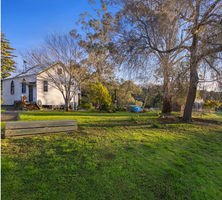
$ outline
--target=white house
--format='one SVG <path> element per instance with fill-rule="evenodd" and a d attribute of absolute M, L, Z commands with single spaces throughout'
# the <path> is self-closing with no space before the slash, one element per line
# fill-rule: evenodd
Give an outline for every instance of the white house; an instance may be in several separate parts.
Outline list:
<path fill-rule="evenodd" d="M 213 91 L 214 92 L 222 92 L 222 90 L 219 84 L 219 82 L 213 81 L 204 81 L 206 82 L 202 81 L 204 82 L 199 82 L 198 85 L 198 89 L 201 90 L 205 90 L 209 92 Z"/>
<path fill-rule="evenodd" d="M 26 101 L 39 103 L 40 101 L 43 106 L 65 105 L 64 99 L 61 92 L 46 78 L 49 70 L 51 70 L 50 74 L 57 73 L 61 74 L 62 72 L 61 62 L 58 62 L 53 65 L 43 70 L 37 67 L 30 68 L 21 73 L 13 73 L 2 81 L 3 101 L 3 105 L 13 105 L 15 101 L 21 101 L 22 95 L 27 97 Z M 80 98 L 80 91 L 78 90 L 71 100 L 70 103 L 71 106 L 76 108 L 79 102 Z"/>

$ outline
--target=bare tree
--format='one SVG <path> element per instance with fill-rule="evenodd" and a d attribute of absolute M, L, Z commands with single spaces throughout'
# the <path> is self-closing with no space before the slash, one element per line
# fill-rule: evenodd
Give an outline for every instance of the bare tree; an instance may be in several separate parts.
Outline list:
<path fill-rule="evenodd" d="M 33 70 L 36 70 L 36 72 L 43 72 L 38 75 L 38 78 L 41 79 L 47 80 L 50 85 L 60 91 L 64 99 L 65 103 L 66 111 L 69 109 L 70 101 L 80 88 L 81 84 L 87 79 L 89 78 L 89 69 L 87 65 L 85 65 L 85 54 L 83 48 L 79 44 L 81 39 L 80 35 L 76 34 L 76 31 L 72 31 L 72 36 L 69 34 L 57 34 L 57 33 L 49 35 L 45 38 L 44 44 L 38 49 L 34 49 L 22 55 L 26 61 L 29 67 L 33 67 Z M 53 67 L 58 63 L 60 71 L 59 72 L 57 67 Z"/>

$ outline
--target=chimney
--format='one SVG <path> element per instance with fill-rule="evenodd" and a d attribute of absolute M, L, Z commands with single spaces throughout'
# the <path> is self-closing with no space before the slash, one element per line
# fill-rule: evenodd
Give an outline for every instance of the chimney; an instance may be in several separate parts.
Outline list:
<path fill-rule="evenodd" d="M 28 62 L 24 60 L 23 61 L 23 72 L 26 72 L 27 68 L 26 63 Z"/>

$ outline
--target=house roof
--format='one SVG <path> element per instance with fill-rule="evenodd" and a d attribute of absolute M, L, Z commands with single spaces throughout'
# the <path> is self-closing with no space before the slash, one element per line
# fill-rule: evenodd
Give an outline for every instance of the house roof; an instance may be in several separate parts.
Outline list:
<path fill-rule="evenodd" d="M 41 73 L 46 70 L 47 70 L 52 67 L 56 65 L 57 64 L 61 63 L 61 61 L 59 61 L 55 63 L 44 69 L 43 69 L 37 65 L 38 66 L 34 66 L 30 68 L 24 72 L 15 72 L 17 73 L 12 72 L 10 76 L 5 78 L 4 80 L 16 78 L 27 76 L 36 75 Z"/>

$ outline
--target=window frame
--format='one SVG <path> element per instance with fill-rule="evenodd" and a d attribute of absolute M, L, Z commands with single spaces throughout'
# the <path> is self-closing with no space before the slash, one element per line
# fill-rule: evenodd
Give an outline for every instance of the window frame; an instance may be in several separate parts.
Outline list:
<path fill-rule="evenodd" d="M 12 79 L 11 84 L 11 88 L 10 86 L 11 92 L 11 94 L 14 94 L 14 90 L 15 86 L 14 85 L 14 81 Z"/>
<path fill-rule="evenodd" d="M 58 68 L 57 71 L 58 75 L 61 75 L 62 73 L 62 68 Z"/>
<path fill-rule="evenodd" d="M 44 80 L 43 83 L 43 92 L 48 92 L 48 81 Z"/>
<path fill-rule="evenodd" d="M 23 79 L 22 84 L 22 94 L 26 93 L 26 83 L 25 79 Z"/>

